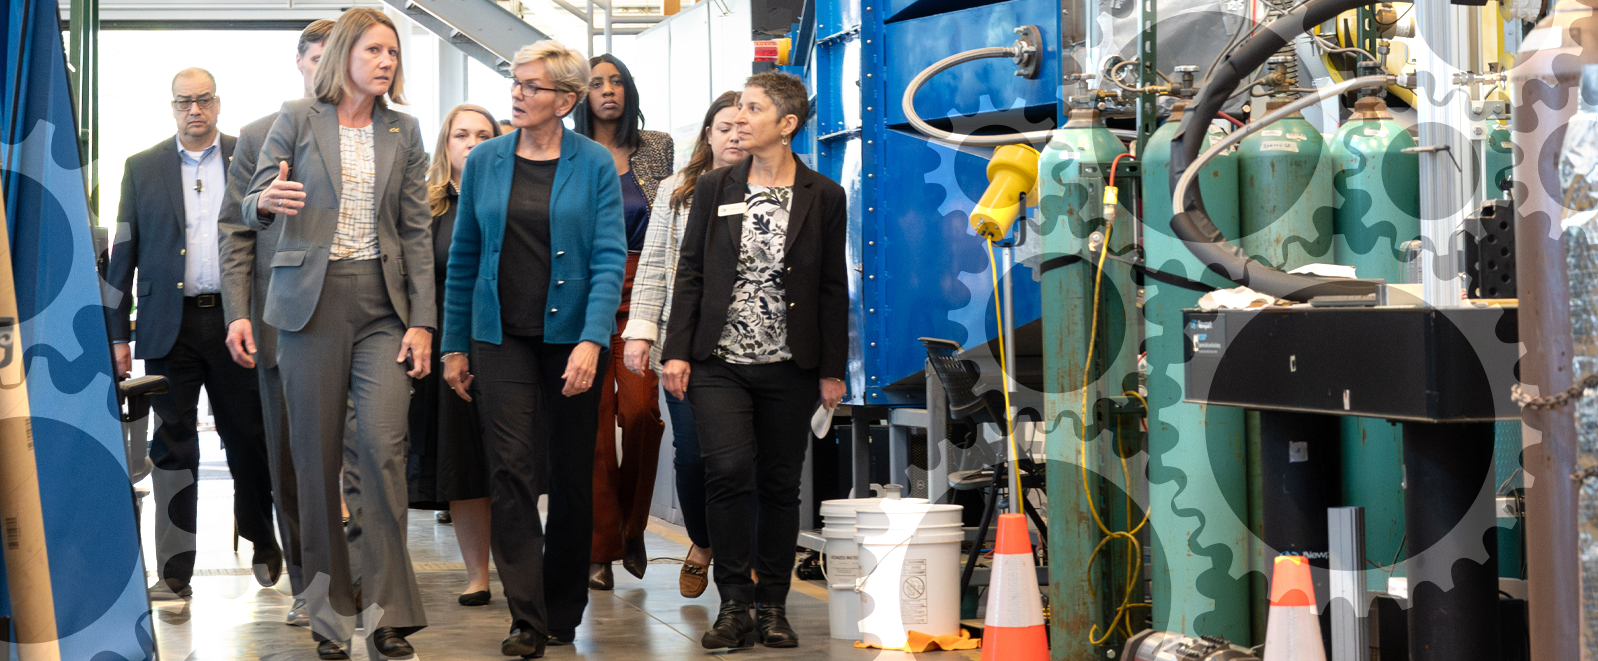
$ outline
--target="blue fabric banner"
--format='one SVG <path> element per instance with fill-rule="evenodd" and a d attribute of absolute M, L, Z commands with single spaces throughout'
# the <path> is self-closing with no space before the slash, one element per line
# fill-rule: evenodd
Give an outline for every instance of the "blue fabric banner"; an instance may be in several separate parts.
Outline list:
<path fill-rule="evenodd" d="M 144 575 L 114 387 L 99 277 L 95 262 L 91 224 L 56 0 L 12 0 L 0 14 L 6 42 L 5 65 L 0 75 L 0 182 L 3 186 L 16 285 L 22 355 L 26 373 L 62 659 L 94 661 L 133 661 L 153 658 Z"/>

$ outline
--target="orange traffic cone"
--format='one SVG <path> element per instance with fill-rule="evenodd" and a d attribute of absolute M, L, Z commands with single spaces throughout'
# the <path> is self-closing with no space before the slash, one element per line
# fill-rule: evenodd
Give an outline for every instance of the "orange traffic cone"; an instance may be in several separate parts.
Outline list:
<path fill-rule="evenodd" d="M 982 643 L 982 661 L 1028 661 L 1048 659 L 1048 647 L 1041 601 L 1026 519 L 1021 513 L 1000 514 L 992 567 Z"/>
<path fill-rule="evenodd" d="M 1264 661 L 1325 661 L 1326 657 L 1316 610 L 1316 601 L 1310 567 L 1306 558 L 1297 556 L 1282 556 L 1275 559 L 1265 644 Z"/>

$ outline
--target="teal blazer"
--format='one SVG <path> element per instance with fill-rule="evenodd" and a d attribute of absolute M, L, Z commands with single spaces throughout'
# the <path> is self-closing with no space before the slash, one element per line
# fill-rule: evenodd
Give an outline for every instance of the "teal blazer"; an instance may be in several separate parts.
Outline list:
<path fill-rule="evenodd" d="M 608 349 L 620 301 L 627 254 L 620 179 L 609 150 L 566 128 L 551 192 L 550 214 L 551 270 L 544 321 L 544 341 L 551 344 L 572 344 L 588 340 Z M 472 340 L 494 344 L 503 342 L 498 286 L 499 259 L 506 226 L 506 216 L 515 168 L 515 150 L 520 130 L 481 143 L 473 149 L 463 169 L 455 227 L 450 246 L 445 292 L 442 352 L 467 352 Z"/>

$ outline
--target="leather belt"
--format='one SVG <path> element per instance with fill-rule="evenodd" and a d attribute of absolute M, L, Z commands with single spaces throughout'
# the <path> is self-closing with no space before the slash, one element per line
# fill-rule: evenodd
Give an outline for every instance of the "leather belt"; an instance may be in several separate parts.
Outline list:
<path fill-rule="evenodd" d="M 195 296 L 184 298 L 185 304 L 201 308 L 209 308 L 218 306 L 221 302 L 219 293 L 206 293 Z"/>

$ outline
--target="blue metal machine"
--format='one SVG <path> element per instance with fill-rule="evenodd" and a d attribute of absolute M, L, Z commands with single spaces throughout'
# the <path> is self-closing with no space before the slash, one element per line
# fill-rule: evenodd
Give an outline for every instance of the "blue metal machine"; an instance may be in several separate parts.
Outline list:
<path fill-rule="evenodd" d="M 1043 35 L 1039 71 L 1032 80 L 1014 75 L 1015 66 L 1007 61 L 969 62 L 936 77 L 918 92 L 916 108 L 922 118 L 963 133 L 1030 131 L 1054 128 L 1059 122 L 1059 3 L 1047 0 L 1014 0 L 995 4 L 979 0 L 818 0 L 815 4 L 815 47 L 807 68 L 816 97 L 810 150 L 816 170 L 843 184 L 850 196 L 851 332 L 850 394 L 861 405 L 923 405 L 922 377 L 926 352 L 917 337 L 939 337 L 971 347 L 996 337 L 992 280 L 984 242 L 965 220 L 988 183 L 986 172 L 991 148 L 955 148 L 931 141 L 909 129 L 899 101 L 911 77 L 950 53 L 1015 41 L 1014 26 L 1035 25 Z M 1037 240 L 1016 249 L 1020 266 L 1013 275 L 1014 324 L 1021 327 L 1041 317 L 1041 297 L 1036 272 Z"/>

